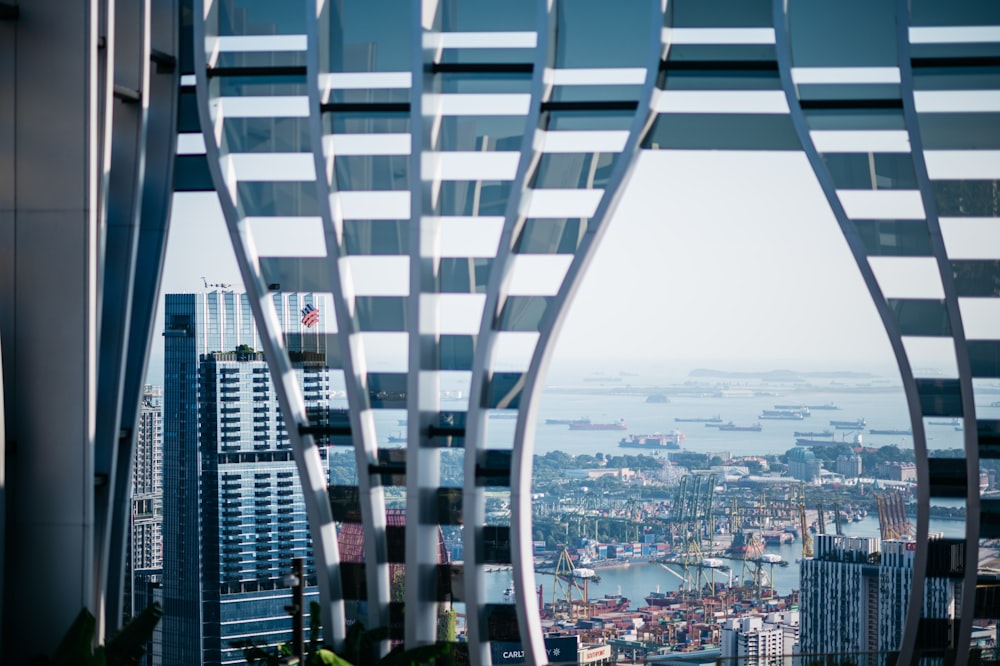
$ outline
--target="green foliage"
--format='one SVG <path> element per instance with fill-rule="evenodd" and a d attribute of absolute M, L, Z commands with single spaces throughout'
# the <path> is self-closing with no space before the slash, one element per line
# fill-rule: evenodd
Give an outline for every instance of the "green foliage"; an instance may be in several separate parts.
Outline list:
<path fill-rule="evenodd" d="M 105 646 L 92 647 L 96 625 L 96 619 L 87 608 L 82 609 L 64 636 L 52 657 L 38 656 L 31 662 L 35 666 L 138 666 L 144 653 L 145 646 L 151 638 L 156 625 L 162 616 L 162 611 L 158 603 L 152 603 L 109 640 Z"/>

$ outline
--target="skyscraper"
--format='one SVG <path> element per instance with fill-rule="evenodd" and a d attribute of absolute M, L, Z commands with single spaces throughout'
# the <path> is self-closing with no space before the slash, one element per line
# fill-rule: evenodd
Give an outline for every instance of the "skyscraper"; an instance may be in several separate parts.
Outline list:
<path fill-rule="evenodd" d="M 295 464 L 266 361 L 253 347 L 257 345 L 244 294 L 215 292 L 206 294 L 175 294 L 166 296 L 164 416 L 164 473 L 167 492 L 164 503 L 163 652 L 165 663 L 204 664 L 244 663 L 238 644 L 246 641 L 272 645 L 290 640 L 290 621 L 284 609 L 291 603 L 291 582 L 287 577 L 292 557 L 306 557 L 307 602 L 316 592 L 307 522 Z M 288 343 L 298 356 L 295 372 L 309 409 L 327 410 L 330 390 L 326 369 L 308 361 L 320 345 L 307 329 L 324 315 L 310 294 L 274 294 L 273 303 L 283 315 Z"/>

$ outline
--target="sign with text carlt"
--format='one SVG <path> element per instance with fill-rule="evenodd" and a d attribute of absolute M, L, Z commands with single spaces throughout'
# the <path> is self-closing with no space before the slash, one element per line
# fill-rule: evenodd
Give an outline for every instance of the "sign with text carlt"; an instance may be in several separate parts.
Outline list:
<path fill-rule="evenodd" d="M 545 637 L 545 645 L 548 656 L 549 664 L 568 663 L 576 663 L 578 650 L 578 636 Z M 492 645 L 492 661 L 495 666 L 499 666 L 507 664 L 524 664 L 524 651 L 520 642 L 498 642 L 494 641 Z"/>

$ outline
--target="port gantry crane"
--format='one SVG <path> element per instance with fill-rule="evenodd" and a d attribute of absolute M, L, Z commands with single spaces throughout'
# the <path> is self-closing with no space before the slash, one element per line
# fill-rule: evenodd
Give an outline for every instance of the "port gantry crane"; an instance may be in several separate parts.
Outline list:
<path fill-rule="evenodd" d="M 813 538 L 809 533 L 808 528 L 805 510 L 805 506 L 804 502 L 800 502 L 798 506 L 800 529 L 802 537 L 802 559 L 814 557 Z"/>
<path fill-rule="evenodd" d="M 817 534 L 824 535 L 825 533 L 824 505 L 817 503 L 817 511 L 818 515 L 817 520 Z"/>
<path fill-rule="evenodd" d="M 899 492 L 890 492 L 876 497 L 878 509 L 880 529 L 880 535 L 883 540 L 902 538 L 912 536 L 912 527 L 905 510 L 903 494 Z"/>
<path fill-rule="evenodd" d="M 835 528 L 837 535 L 843 535 L 842 521 L 841 516 L 841 512 L 839 503 L 833 503 L 834 510 Z"/>

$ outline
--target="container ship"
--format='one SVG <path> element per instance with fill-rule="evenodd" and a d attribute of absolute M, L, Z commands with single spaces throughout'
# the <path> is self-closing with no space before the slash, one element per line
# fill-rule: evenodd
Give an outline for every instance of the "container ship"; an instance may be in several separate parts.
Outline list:
<path fill-rule="evenodd" d="M 838 429 L 862 429 L 868 424 L 864 417 L 854 420 L 832 420 L 828 423 Z"/>
<path fill-rule="evenodd" d="M 777 409 L 775 410 L 762 410 L 761 416 L 759 418 L 763 419 L 780 420 L 802 420 L 807 416 L 804 412 L 797 410 L 791 410 Z"/>
<path fill-rule="evenodd" d="M 570 422 L 568 426 L 570 430 L 627 430 L 628 428 L 623 418 L 611 423 L 594 423 L 590 422 L 586 423 L 580 423 Z"/>
<path fill-rule="evenodd" d="M 824 430 L 822 431 L 796 431 L 792 434 L 796 437 L 810 438 L 823 437 L 833 437 L 835 433 L 830 430 Z"/>
<path fill-rule="evenodd" d="M 869 433 L 875 435 L 912 435 L 912 429 L 873 429 L 869 429 Z"/>
<path fill-rule="evenodd" d="M 750 532 L 745 532 L 741 530 L 734 533 L 732 542 L 728 551 L 731 555 L 748 559 L 757 559 L 764 553 L 765 545 L 764 541 L 754 533 Z"/>
<path fill-rule="evenodd" d="M 619 442 L 619 446 L 625 448 L 658 449 L 668 449 L 675 450 L 680 448 L 679 442 L 685 438 L 684 434 L 677 431 L 671 434 L 631 435 L 622 438 Z"/>

